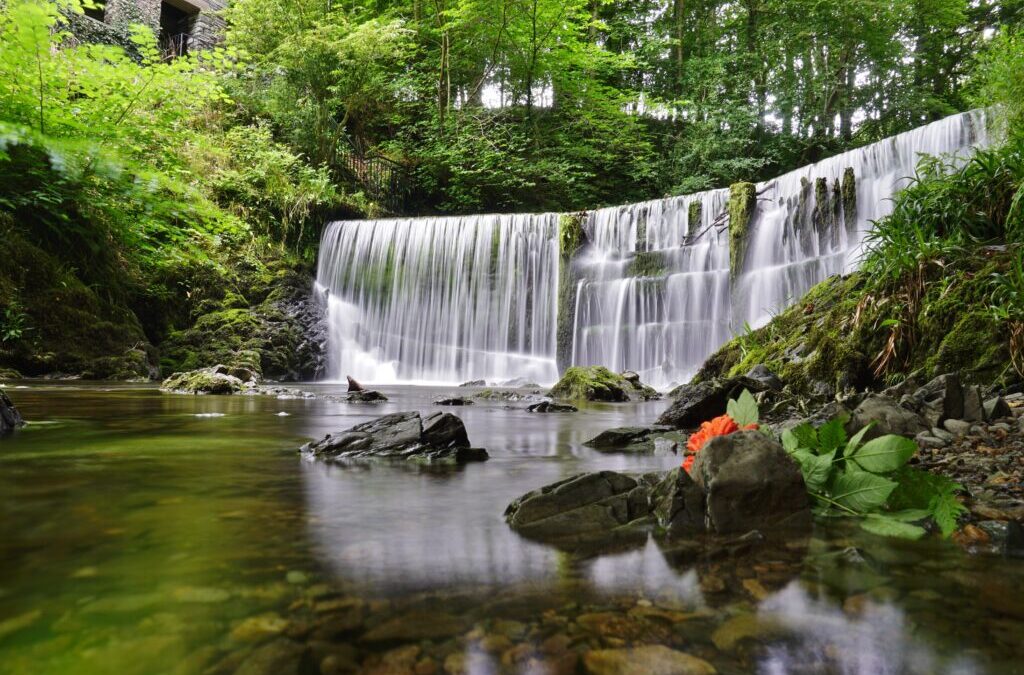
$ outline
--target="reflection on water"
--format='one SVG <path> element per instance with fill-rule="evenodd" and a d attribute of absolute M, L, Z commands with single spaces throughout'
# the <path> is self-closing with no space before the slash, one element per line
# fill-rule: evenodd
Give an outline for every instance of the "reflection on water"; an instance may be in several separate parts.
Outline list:
<path fill-rule="evenodd" d="M 944 542 L 893 543 L 841 528 L 818 532 L 810 540 L 765 541 L 743 538 L 709 547 L 694 541 L 638 542 L 633 550 L 578 555 L 522 540 L 501 520 L 505 504 L 529 489 L 587 470 L 647 471 L 670 467 L 678 459 L 598 454 L 580 444 L 606 427 L 650 422 L 666 403 L 592 406 L 575 415 L 535 415 L 491 403 L 458 409 L 473 442 L 490 450 L 491 461 L 441 472 L 400 465 L 344 467 L 305 461 L 294 450 L 304 441 L 402 408 L 428 411 L 439 389 L 384 388 L 392 402 L 377 407 L 317 400 L 163 395 L 151 388 L 29 384 L 16 398 L 31 426 L 0 444 L 0 673 L 192 673 L 229 674 L 275 649 L 313 666 L 330 657 L 353 668 L 378 667 L 402 656 L 434 667 L 472 673 L 582 672 L 587 649 L 661 644 L 711 662 L 720 673 L 1018 673 L 1024 652 L 1024 570 L 1019 562 L 966 557 Z"/>

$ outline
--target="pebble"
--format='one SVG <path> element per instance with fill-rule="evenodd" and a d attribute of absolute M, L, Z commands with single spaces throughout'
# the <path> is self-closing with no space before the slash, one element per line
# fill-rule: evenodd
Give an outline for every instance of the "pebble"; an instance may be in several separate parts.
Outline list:
<path fill-rule="evenodd" d="M 972 430 L 972 425 L 969 423 L 962 420 L 947 419 L 943 423 L 944 428 L 950 433 L 956 436 L 964 436 Z"/>

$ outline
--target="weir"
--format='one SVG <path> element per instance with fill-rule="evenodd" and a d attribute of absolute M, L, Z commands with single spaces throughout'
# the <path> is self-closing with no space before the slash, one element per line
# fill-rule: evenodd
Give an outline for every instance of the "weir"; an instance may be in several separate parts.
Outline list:
<path fill-rule="evenodd" d="M 891 212 L 891 197 L 908 182 L 921 155 L 967 154 L 988 142 L 983 111 L 956 115 L 763 182 L 575 214 L 521 214 L 331 222 L 323 233 L 316 287 L 328 295 L 329 377 L 337 379 L 347 374 L 369 382 L 459 382 L 478 378 L 494 383 L 517 378 L 543 383 L 553 382 L 567 365 L 604 365 L 615 370 L 634 370 L 656 388 L 688 380 L 708 355 L 737 333 L 762 325 L 826 277 L 855 269 L 872 222 Z"/>

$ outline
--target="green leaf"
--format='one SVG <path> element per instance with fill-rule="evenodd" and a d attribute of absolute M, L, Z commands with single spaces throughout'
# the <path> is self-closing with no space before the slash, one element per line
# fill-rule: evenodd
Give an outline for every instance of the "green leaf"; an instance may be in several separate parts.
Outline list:
<path fill-rule="evenodd" d="M 847 440 L 844 425 L 845 421 L 842 417 L 838 417 L 819 427 L 817 434 L 820 444 L 821 449 L 820 454 L 825 455 L 831 455 L 839 448 L 845 444 Z"/>
<path fill-rule="evenodd" d="M 929 505 L 929 511 L 945 537 L 949 536 L 955 531 L 959 517 L 968 510 L 959 502 L 952 490 L 938 493 L 933 497 Z"/>
<path fill-rule="evenodd" d="M 754 398 L 748 390 L 744 389 L 740 396 L 735 400 L 729 399 L 727 406 L 727 414 L 741 427 L 752 424 L 757 424 L 759 420 L 759 413 L 758 406 Z"/>
<path fill-rule="evenodd" d="M 847 443 L 844 453 L 844 455 L 848 457 L 856 450 L 867 431 L 875 425 L 875 421 L 872 421 L 856 433 Z"/>
<path fill-rule="evenodd" d="M 799 440 L 797 438 L 790 429 L 785 429 L 781 435 L 781 441 L 784 448 L 788 453 L 793 454 L 800 446 Z"/>
<path fill-rule="evenodd" d="M 817 453 L 819 446 L 817 431 L 808 423 L 804 423 L 790 430 L 799 443 L 799 447 L 810 449 Z"/>
<path fill-rule="evenodd" d="M 893 518 L 880 515 L 869 515 L 861 523 L 862 529 L 876 535 L 914 540 L 919 539 L 926 534 L 926 530 L 922 527 L 904 522 Z"/>
<path fill-rule="evenodd" d="M 864 470 L 874 473 L 887 473 L 895 471 L 902 467 L 913 455 L 917 450 L 917 445 L 913 440 L 900 436 L 890 434 L 870 441 L 858 448 L 848 457 Z"/>
<path fill-rule="evenodd" d="M 861 514 L 876 510 L 884 504 L 897 485 L 895 482 L 874 474 L 865 472 L 843 473 L 834 480 L 832 499 L 843 506 Z"/>
<path fill-rule="evenodd" d="M 808 490 L 816 493 L 822 490 L 829 480 L 834 465 L 830 457 L 826 455 L 819 456 L 806 449 L 800 449 L 791 454 L 799 464 Z"/>
<path fill-rule="evenodd" d="M 933 516 L 929 509 L 904 509 L 904 510 L 888 512 L 885 515 L 886 517 L 903 522 L 917 522 Z"/>

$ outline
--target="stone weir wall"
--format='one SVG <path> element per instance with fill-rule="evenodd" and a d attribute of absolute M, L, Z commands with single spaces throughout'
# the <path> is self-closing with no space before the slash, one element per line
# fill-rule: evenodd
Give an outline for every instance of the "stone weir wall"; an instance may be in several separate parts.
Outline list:
<path fill-rule="evenodd" d="M 568 365 L 604 365 L 616 371 L 631 370 L 658 388 L 688 380 L 713 351 L 737 333 L 762 325 L 826 277 L 857 267 L 871 223 L 891 211 L 891 197 L 906 184 L 922 154 L 965 156 L 988 141 L 983 111 L 957 115 L 763 182 L 581 213 L 500 215 L 333 222 L 324 231 L 316 284 L 329 294 L 329 373 L 336 379 L 347 374 L 371 382 L 446 382 L 524 378 L 538 382 L 553 382 Z"/>

